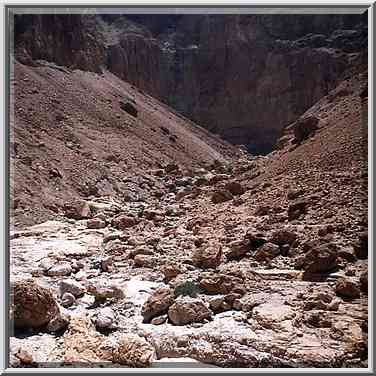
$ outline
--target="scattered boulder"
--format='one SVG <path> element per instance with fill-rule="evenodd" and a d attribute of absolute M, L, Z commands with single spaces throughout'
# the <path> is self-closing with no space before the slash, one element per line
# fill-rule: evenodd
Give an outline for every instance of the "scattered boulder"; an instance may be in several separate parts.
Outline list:
<path fill-rule="evenodd" d="M 274 232 L 273 233 L 270 240 L 271 242 L 280 246 L 287 244 L 290 246 L 297 240 L 298 236 L 296 233 L 290 230 L 286 229 L 282 229 Z"/>
<path fill-rule="evenodd" d="M 166 264 L 161 267 L 161 271 L 163 274 L 166 280 L 169 281 L 179 275 L 182 271 L 182 266 L 172 263 L 168 263 L 170 264 Z"/>
<path fill-rule="evenodd" d="M 86 290 L 84 286 L 80 283 L 76 281 L 73 279 L 68 279 L 60 281 L 59 286 L 60 294 L 62 297 L 65 293 L 69 293 L 72 294 L 75 298 L 83 296 Z"/>
<path fill-rule="evenodd" d="M 106 226 L 106 222 L 103 220 L 99 218 L 92 218 L 87 221 L 87 228 L 90 229 L 98 229 L 105 228 Z"/>
<path fill-rule="evenodd" d="M 156 265 L 156 258 L 150 255 L 137 254 L 134 258 L 134 265 L 137 267 L 142 267 L 151 268 Z"/>
<path fill-rule="evenodd" d="M 360 292 L 359 288 L 356 283 L 348 279 L 342 278 L 338 280 L 337 280 L 335 288 L 336 294 L 346 299 L 356 299 L 360 297 Z"/>
<path fill-rule="evenodd" d="M 166 322 L 168 317 L 168 315 L 166 314 L 164 315 L 163 315 L 153 318 L 150 323 L 154 325 L 160 325 Z"/>
<path fill-rule="evenodd" d="M 234 292 L 244 294 L 245 292 L 242 284 L 242 280 L 237 277 L 224 274 L 210 273 L 205 273 L 202 277 L 199 283 L 200 288 L 201 288 L 205 291 L 210 294 L 228 294 Z"/>
<path fill-rule="evenodd" d="M 68 292 L 67 292 L 63 294 L 61 298 L 61 305 L 66 308 L 67 308 L 75 304 L 76 300 L 75 296 L 72 294 Z"/>
<path fill-rule="evenodd" d="M 152 363 L 156 358 L 155 348 L 147 342 L 144 338 L 134 334 L 128 334 L 123 336 L 122 336 L 117 345 L 113 350 L 112 354 L 114 362 L 125 366 L 138 368 L 145 367 L 150 367 Z"/>
<path fill-rule="evenodd" d="M 17 282 L 11 283 L 10 317 L 13 319 L 15 328 L 40 328 L 48 324 L 53 319 L 60 314 L 58 305 L 50 290 L 40 286 L 31 280 L 26 280 Z"/>
<path fill-rule="evenodd" d="M 224 189 L 228 191 L 233 195 L 235 196 L 244 194 L 245 193 L 245 189 L 239 182 L 233 181 L 225 184 Z"/>
<path fill-rule="evenodd" d="M 120 101 L 119 104 L 121 109 L 126 112 L 132 116 L 137 118 L 138 116 L 138 111 L 136 107 L 132 104 L 129 102 L 124 102 Z"/>
<path fill-rule="evenodd" d="M 231 242 L 228 246 L 228 250 L 226 253 L 226 257 L 229 259 L 237 259 L 244 256 L 250 249 L 250 242 L 247 238 L 242 240 L 236 240 Z"/>
<path fill-rule="evenodd" d="M 298 197 L 303 195 L 304 193 L 305 195 L 305 190 L 303 189 L 290 189 L 287 194 L 287 198 L 290 200 L 294 200 L 298 198 Z"/>
<path fill-rule="evenodd" d="M 368 272 L 366 271 L 360 275 L 360 287 L 362 291 L 367 293 L 368 291 Z"/>
<path fill-rule="evenodd" d="M 95 302 L 101 303 L 108 299 L 113 300 L 117 300 L 124 299 L 125 295 L 122 289 L 115 285 L 104 282 L 96 282 L 98 283 L 89 282 L 87 286 L 87 292 L 95 297 Z"/>
<path fill-rule="evenodd" d="M 137 223 L 138 222 L 137 219 L 131 216 L 124 215 L 120 215 L 112 219 L 111 224 L 116 228 L 122 230 L 135 226 Z"/>
<path fill-rule="evenodd" d="M 293 130 L 295 138 L 294 137 L 293 143 L 299 144 L 313 135 L 318 128 L 319 119 L 315 116 L 311 115 L 310 116 L 306 116 L 299 119 L 295 122 L 293 126 Z"/>
<path fill-rule="evenodd" d="M 360 234 L 358 240 L 354 245 L 354 250 L 355 254 L 358 259 L 367 259 L 368 257 L 368 232 L 366 231 L 361 233 Z"/>
<path fill-rule="evenodd" d="M 222 258 L 222 248 L 221 244 L 217 243 L 209 244 L 204 243 L 204 244 L 194 250 L 192 258 L 192 261 L 194 265 L 203 269 L 216 268 L 221 264 Z"/>
<path fill-rule="evenodd" d="M 211 199 L 212 203 L 216 204 L 225 202 L 230 200 L 234 197 L 233 196 L 231 192 L 225 189 L 218 189 L 213 192 Z"/>
<path fill-rule="evenodd" d="M 279 255 L 280 253 L 280 248 L 278 245 L 271 243 L 265 243 L 259 248 L 258 249 L 255 254 L 254 257 L 257 261 L 266 261 L 271 259 Z"/>
<path fill-rule="evenodd" d="M 267 242 L 266 238 L 265 238 L 264 234 L 257 232 L 253 229 L 248 229 L 244 237 L 250 241 L 250 246 L 252 250 L 255 250 Z"/>
<path fill-rule="evenodd" d="M 142 308 L 142 315 L 145 323 L 149 323 L 153 318 L 160 316 L 167 313 L 169 307 L 173 304 L 174 300 L 174 296 L 172 291 L 168 288 L 160 288 L 153 293 L 144 304 Z"/>
<path fill-rule="evenodd" d="M 335 248 L 330 244 L 322 245 L 312 249 L 303 256 L 296 261 L 296 266 L 299 268 L 303 268 L 308 277 L 309 273 L 316 274 L 327 273 L 336 269 L 338 265 L 337 252 Z"/>
<path fill-rule="evenodd" d="M 185 296 L 177 298 L 174 304 L 169 307 L 168 312 L 168 316 L 171 321 L 176 325 L 185 325 L 196 322 L 201 322 L 205 319 L 209 318 L 211 314 L 210 310 L 208 308 L 202 300 Z"/>
<path fill-rule="evenodd" d="M 309 203 L 307 200 L 303 199 L 299 199 L 291 203 L 290 204 L 288 208 L 288 217 L 289 221 L 291 221 L 297 219 L 302 215 L 306 214 L 308 209 Z"/>
<path fill-rule="evenodd" d="M 53 266 L 47 270 L 47 275 L 52 277 L 61 276 L 67 276 L 71 274 L 73 270 L 71 264 L 68 262 L 63 262 Z"/>
<path fill-rule="evenodd" d="M 115 314 L 113 310 L 109 307 L 103 307 L 97 314 L 95 320 L 95 326 L 100 329 L 108 328 L 111 327 L 115 320 Z"/>
<path fill-rule="evenodd" d="M 71 318 L 67 315 L 60 313 L 50 320 L 46 327 L 46 331 L 53 333 L 58 332 L 64 329 L 68 326 L 70 319 Z"/>
<path fill-rule="evenodd" d="M 86 219 L 90 218 L 92 216 L 91 209 L 89 205 L 86 201 L 80 200 L 76 201 L 74 201 L 65 203 L 64 206 L 64 212 L 66 217 L 69 218 L 77 220 Z"/>

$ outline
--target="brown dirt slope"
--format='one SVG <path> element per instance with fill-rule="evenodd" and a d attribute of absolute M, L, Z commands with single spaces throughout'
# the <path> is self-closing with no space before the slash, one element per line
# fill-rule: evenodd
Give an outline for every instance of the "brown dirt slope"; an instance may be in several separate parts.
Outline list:
<path fill-rule="evenodd" d="M 11 84 L 10 164 L 11 204 L 16 223 L 24 224 L 38 222 L 60 213 L 61 207 L 65 201 L 71 198 L 109 195 L 122 198 L 147 194 L 153 181 L 150 177 L 146 183 L 143 174 L 173 161 L 185 167 L 196 167 L 213 161 L 231 159 L 238 151 L 193 123 L 171 112 L 169 108 L 108 72 L 98 74 L 76 70 L 71 71 L 50 63 L 41 63 L 35 67 L 27 66 L 15 61 Z M 131 102 L 138 108 L 138 117 L 134 118 L 119 107 L 121 102 Z"/>
<path fill-rule="evenodd" d="M 285 129 L 285 133 L 282 137 L 281 148 L 264 157 L 256 157 L 244 173 L 235 173 L 232 179 L 242 184 L 246 192 L 234 200 L 215 205 L 210 202 L 210 195 L 198 206 L 198 213 L 191 212 L 192 217 L 205 216 L 207 225 L 214 229 L 217 236 L 228 241 L 235 240 L 236 236 L 250 227 L 270 235 L 273 231 L 285 228 L 298 228 L 302 230 L 306 239 L 314 240 L 327 235 L 333 241 L 345 248 L 352 245 L 358 238 L 360 232 L 367 229 L 368 186 L 367 139 L 367 117 L 368 99 L 360 95 L 367 86 L 367 72 L 354 75 L 351 79 L 344 81 L 305 113 L 302 117 L 313 115 L 319 119 L 318 130 L 300 144 L 294 144 L 293 124 Z M 288 218 L 289 208 L 297 201 L 302 201 L 306 209 L 306 213 L 293 219 Z M 242 163 L 238 161 L 238 166 L 234 166 L 234 171 L 241 171 Z M 206 227 L 201 230 L 210 233 L 211 229 Z M 330 234 L 326 232 L 328 226 Z"/>

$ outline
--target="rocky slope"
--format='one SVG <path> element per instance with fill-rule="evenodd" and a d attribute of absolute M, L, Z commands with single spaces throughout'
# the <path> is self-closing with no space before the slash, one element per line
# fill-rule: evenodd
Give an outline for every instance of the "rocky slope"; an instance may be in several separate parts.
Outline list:
<path fill-rule="evenodd" d="M 16 45 L 22 46 L 15 51 L 24 61 L 39 58 L 55 61 L 60 64 L 97 71 L 104 66 L 118 76 L 168 103 L 177 110 L 233 143 L 246 145 L 252 153 L 263 154 L 270 152 L 283 128 L 298 117 L 345 78 L 348 67 L 360 66 L 366 62 L 367 33 L 367 20 L 366 15 L 203 15 L 143 15 L 65 16 L 48 16 L 29 18 L 22 16 L 16 19 Z M 55 43 L 51 43 L 50 35 L 54 24 L 59 26 L 53 30 Z M 59 33 L 59 29 L 64 29 L 67 33 Z"/>
<path fill-rule="evenodd" d="M 154 187 L 157 195 L 163 193 L 163 187 L 154 176 L 152 170 L 158 175 L 158 169 L 172 163 L 178 163 L 188 168 L 207 165 L 216 160 L 231 160 L 239 151 L 173 111 L 166 106 L 105 70 L 102 74 L 69 69 L 42 61 L 34 62 L 34 67 L 15 61 L 11 82 L 11 104 L 12 108 L 10 130 L 11 198 L 11 215 L 15 225 L 37 223 L 64 213 L 63 204 L 70 199 L 109 196 L 125 201 L 141 201 L 150 196 Z M 138 110 L 136 118 L 126 111 L 126 102 Z"/>
<path fill-rule="evenodd" d="M 246 154 L 205 167 L 190 167 L 184 156 L 174 165 L 165 165 L 157 171 L 144 173 L 143 179 L 153 182 L 144 201 L 122 201 L 112 195 L 93 197 L 68 208 L 65 219 L 43 223 L 11 233 L 11 274 L 13 297 L 11 316 L 16 326 L 10 341 L 12 367 L 88 366 L 93 367 L 168 367 L 171 361 L 190 367 L 367 367 L 368 304 L 367 175 L 367 91 L 367 73 L 361 72 L 344 81 L 287 128 L 276 151 L 264 157 L 252 157 Z M 108 80 L 130 90 L 128 84 L 122 83 L 107 72 L 103 77 L 74 71 L 75 81 L 92 83 L 91 90 L 100 85 L 103 96 Z M 208 138 L 203 155 L 221 151 L 231 153 L 232 149 Z M 53 68 L 27 68 L 19 65 L 19 70 L 40 78 Z M 174 124 L 174 133 L 182 129 Z M 61 73 L 67 82 L 69 75 Z"/>
<path fill-rule="evenodd" d="M 20 367 L 167 367 L 179 364 L 184 367 L 294 368 L 299 367 L 368 367 L 368 252 L 367 71 L 361 63 L 365 39 L 358 19 L 343 17 L 184 17 L 157 17 L 48 16 L 16 19 L 16 46 L 11 81 L 10 165 L 11 169 L 10 256 L 11 302 L 10 366 Z M 228 125 L 227 107 L 240 125 L 245 118 L 252 126 L 239 127 L 252 138 L 251 149 L 266 150 L 276 141 L 276 149 L 265 156 L 256 157 L 225 142 L 143 91 L 147 90 L 162 99 L 165 92 L 175 96 L 165 100 L 188 113 L 192 107 L 201 119 L 213 119 L 213 129 Z M 185 63 L 191 68 L 187 77 L 179 70 Z M 183 63 L 174 59 L 184 53 Z M 82 31 L 74 39 L 76 27 Z"/>

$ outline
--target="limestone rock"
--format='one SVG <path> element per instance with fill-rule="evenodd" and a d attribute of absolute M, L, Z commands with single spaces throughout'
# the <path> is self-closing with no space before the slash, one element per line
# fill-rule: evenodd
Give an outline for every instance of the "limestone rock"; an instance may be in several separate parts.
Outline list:
<path fill-rule="evenodd" d="M 31 280 L 28 280 L 11 283 L 11 302 L 10 306 L 11 312 L 11 317 L 14 321 L 14 326 L 17 328 L 40 328 L 47 324 L 59 314 L 59 308 L 57 303 L 50 290 L 40 286 Z"/>
<path fill-rule="evenodd" d="M 133 334 L 128 334 L 121 337 L 117 345 L 113 351 L 113 361 L 120 364 L 125 366 L 138 368 L 145 367 L 149 367 L 152 363 L 156 356 L 154 347 L 148 343 L 145 339 L 137 335 Z"/>
<path fill-rule="evenodd" d="M 61 303 L 63 307 L 67 308 L 75 304 L 76 300 L 74 295 L 68 292 L 67 292 L 63 294 L 61 298 Z"/>
<path fill-rule="evenodd" d="M 196 322 L 201 322 L 205 319 L 209 318 L 211 313 L 208 308 L 202 300 L 196 298 L 186 297 L 179 297 L 172 306 L 168 309 L 168 316 L 171 321 L 176 325 L 185 325 Z"/>
<path fill-rule="evenodd" d="M 60 294 L 62 297 L 65 293 L 69 293 L 71 294 L 75 297 L 82 297 L 86 290 L 84 286 L 80 283 L 76 281 L 73 279 L 67 279 L 59 282 L 59 288 Z"/>
<path fill-rule="evenodd" d="M 97 314 L 95 320 L 95 324 L 97 328 L 106 328 L 110 327 L 113 323 L 115 319 L 115 314 L 113 310 L 109 307 L 105 307 L 100 310 Z"/>
<path fill-rule="evenodd" d="M 66 276 L 71 274 L 73 270 L 72 269 L 71 264 L 68 262 L 61 262 L 63 263 L 59 263 L 53 266 L 47 271 L 47 275 L 55 277 L 58 276 Z"/>
<path fill-rule="evenodd" d="M 203 245 L 195 249 L 192 256 L 192 261 L 195 266 L 199 267 L 204 269 L 215 268 L 221 264 L 222 258 L 222 247 L 219 243 L 215 243 L 209 244 L 204 243 Z"/>
<path fill-rule="evenodd" d="M 150 322 L 153 318 L 167 313 L 168 309 L 174 302 L 174 297 L 172 291 L 168 288 L 160 288 L 153 293 L 144 304 L 142 308 L 142 313 L 144 320 L 146 323 Z"/>

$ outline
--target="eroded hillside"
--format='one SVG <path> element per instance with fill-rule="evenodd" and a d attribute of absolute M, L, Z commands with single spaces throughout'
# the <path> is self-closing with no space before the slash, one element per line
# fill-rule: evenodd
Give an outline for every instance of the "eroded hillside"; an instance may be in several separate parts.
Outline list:
<path fill-rule="evenodd" d="M 236 156 L 232 148 L 210 137 L 198 128 L 183 123 L 158 103 L 107 73 L 101 76 L 83 72 L 58 73 L 52 68 L 28 68 L 18 65 L 18 82 L 25 79 L 42 80 L 50 72 L 65 87 L 58 98 L 65 128 L 72 117 L 86 124 L 85 131 L 75 128 L 83 154 L 86 150 L 96 154 L 92 166 L 82 159 L 90 173 L 60 153 L 61 165 L 81 177 L 96 173 L 99 158 L 108 154 L 109 143 L 124 159 L 110 165 L 108 180 L 117 182 L 123 174 L 150 185 L 139 200 L 121 200 L 119 195 L 99 189 L 92 196 L 65 208 L 64 217 L 11 233 L 11 276 L 14 304 L 12 314 L 15 330 L 10 340 L 12 366 L 168 367 L 172 361 L 190 367 L 368 367 L 368 334 L 367 135 L 367 73 L 354 73 L 287 128 L 276 151 L 264 157 L 252 157 L 244 153 Z M 45 86 L 45 81 L 34 81 L 17 95 L 44 94 L 38 103 L 50 103 L 59 85 Z M 124 100 L 124 92 L 133 94 L 140 107 L 138 123 L 118 109 L 118 99 Z M 155 150 L 172 163 L 153 169 Z M 178 136 L 175 144 L 160 128 L 157 118 L 167 122 L 170 133 Z M 29 168 L 28 184 L 39 179 L 39 173 Z M 150 148 L 150 165 L 139 147 Z M 69 97 L 79 89 L 88 97 L 79 102 L 80 96 Z M 109 113 L 118 126 L 104 125 Z M 198 162 L 216 159 L 222 160 L 203 167 Z M 27 123 L 20 123 L 19 143 Z M 53 140 L 56 153 L 64 146 Z M 54 127 L 45 145 L 57 134 Z M 61 109 L 76 104 L 75 112 Z M 57 116 L 55 112 L 44 111 L 44 116 Z M 122 163 L 130 168 L 117 173 Z M 177 144 L 186 146 L 184 151 L 179 151 Z M 53 186 L 45 177 L 46 188 Z M 68 187 L 73 194 L 77 184 Z"/>
<path fill-rule="evenodd" d="M 126 15 L 55 15 L 15 16 L 16 56 L 31 65 L 37 59 L 44 59 L 75 68 L 100 72 L 104 68 L 169 104 L 174 108 L 213 132 L 219 134 L 232 143 L 244 144 L 252 154 L 265 154 L 271 151 L 284 127 L 295 120 L 346 77 L 349 68 L 354 67 L 361 71 L 367 63 L 367 13 L 360 15 Z"/>
<path fill-rule="evenodd" d="M 182 367 L 281 368 L 368 368 L 368 142 L 367 127 L 368 95 L 366 60 L 367 27 L 364 16 L 180 15 L 49 15 L 18 15 L 15 20 L 11 83 L 10 168 L 10 261 L 11 305 L 10 367 L 168 367 L 179 363 Z M 226 142 L 209 130 L 259 153 L 272 151 L 264 156 L 256 156 Z M 177 112 L 199 121 L 203 128 Z"/>
<path fill-rule="evenodd" d="M 10 133 L 11 193 L 12 219 L 16 225 L 38 223 L 47 218 L 53 218 L 63 213 L 63 206 L 66 201 L 79 198 L 85 199 L 106 196 L 125 201 L 142 201 L 151 196 L 165 194 L 164 188 L 153 174 L 170 163 L 176 163 L 189 169 L 209 165 L 215 161 L 229 161 L 239 153 L 237 149 L 206 131 L 153 98 L 106 71 L 101 74 L 77 70 L 73 71 L 51 63 L 41 62 L 39 67 L 28 66 L 15 61 L 11 84 L 11 116 Z M 135 107 L 138 113 L 134 116 L 126 111 L 126 103 Z"/>

